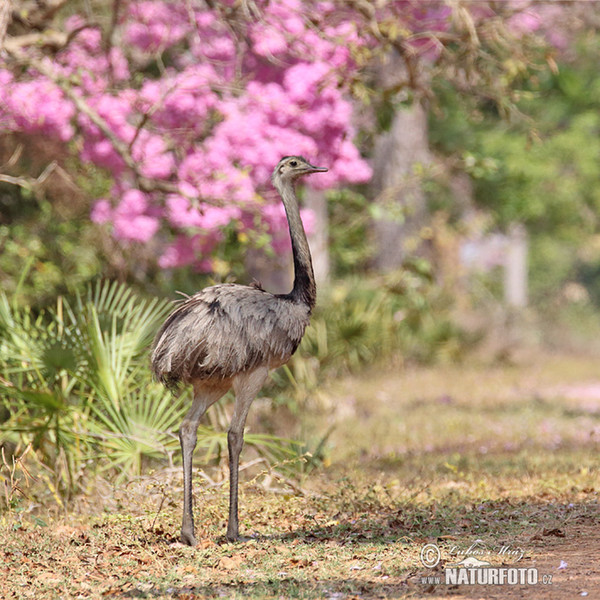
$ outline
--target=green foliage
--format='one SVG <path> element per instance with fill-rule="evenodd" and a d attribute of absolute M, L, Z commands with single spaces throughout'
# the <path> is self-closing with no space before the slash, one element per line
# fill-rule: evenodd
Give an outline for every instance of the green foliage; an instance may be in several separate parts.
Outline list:
<path fill-rule="evenodd" d="M 189 390 L 175 398 L 151 377 L 148 352 L 154 332 L 173 307 L 168 301 L 140 298 L 127 285 L 104 281 L 67 300 L 59 296 L 54 306 L 38 313 L 0 293 L 0 403 L 4 411 L 0 426 L 0 443 L 22 448 L 30 444 L 40 464 L 42 479 L 57 502 L 63 497 L 84 489 L 94 475 L 106 474 L 118 483 L 140 474 L 153 464 L 172 464 L 179 447 L 177 432 L 191 401 Z M 267 461 L 293 466 L 302 462 L 302 449 L 299 443 L 270 435 L 249 433 L 244 441 Z M 206 462 L 226 456 L 227 434 L 205 424 L 198 431 L 198 445 Z M 214 410 L 217 422 L 226 420 L 221 407 Z"/>
<path fill-rule="evenodd" d="M 24 270 L 29 270 L 29 276 L 20 288 L 21 300 L 36 307 L 43 307 L 58 295 L 80 286 L 99 274 L 98 246 L 93 225 L 89 220 L 88 213 L 89 208 L 76 194 L 58 201 L 49 199 L 43 195 L 36 195 L 21 188 L 2 185 L 0 191 L 0 285 L 6 293 L 13 294 Z"/>
<path fill-rule="evenodd" d="M 3 437 L 18 442 L 31 443 L 42 462 L 53 470 L 56 481 L 67 492 L 74 491 L 81 468 L 88 458 L 105 454 L 109 456 L 108 464 L 113 468 L 119 467 L 123 473 L 130 474 L 139 469 L 142 456 L 154 457 L 166 447 L 162 435 L 171 435 L 172 428 L 180 424 L 164 416 L 165 400 L 155 390 L 147 394 L 148 369 L 145 365 L 147 351 L 154 329 L 170 308 L 166 302 L 140 300 L 124 285 L 106 282 L 89 288 L 86 294 L 77 295 L 71 302 L 59 297 L 54 306 L 35 315 L 29 306 L 19 307 L 4 294 L 0 295 L 0 384 L 3 404 L 9 416 L 2 426 Z M 136 434 L 142 429 L 153 431 L 144 438 Z M 175 404 L 169 407 L 169 414 L 176 413 Z M 128 441 L 123 438 L 129 433 L 135 433 Z M 114 440 L 120 436 L 121 448 Z"/>
<path fill-rule="evenodd" d="M 468 173 L 473 183 L 475 203 L 493 217 L 493 226 L 503 229 L 513 222 L 521 222 L 527 226 L 531 241 L 530 266 L 531 296 L 534 303 L 543 303 L 575 277 L 592 289 L 594 279 L 587 270 L 594 265 L 581 265 L 577 248 L 585 247 L 600 228 L 600 189 L 597 184 L 600 173 L 600 96 L 598 92 L 597 64 L 600 57 L 596 34 L 578 40 L 571 59 L 567 59 L 554 71 L 544 70 L 532 75 L 519 92 L 519 107 L 529 117 L 509 121 L 500 118 L 494 104 L 476 106 L 466 102 L 442 82 L 436 81 L 436 92 L 439 98 L 438 109 L 430 119 L 430 139 L 437 152 L 462 158 L 460 164 L 454 164 Z"/>
<path fill-rule="evenodd" d="M 598 47 L 596 38 L 580 40 L 576 61 L 559 64 L 557 72 L 544 71 L 530 79 L 521 96 L 520 106 L 530 118 L 511 123 L 499 119 L 493 107 L 482 110 L 464 104 L 446 88 L 440 87 L 444 108 L 430 123 L 432 142 L 440 149 L 465 156 L 465 167 L 476 183 L 476 199 L 485 206 L 493 209 L 500 223 L 507 223 L 515 220 L 528 223 L 532 229 L 562 236 L 573 235 L 575 229 L 583 226 L 587 230 L 596 224 L 595 218 L 590 224 L 591 213 L 598 213 L 600 196 L 593 182 L 597 180 L 600 120 L 597 115 L 600 105 L 597 76 Z"/>
<path fill-rule="evenodd" d="M 575 263 L 575 279 L 585 287 L 591 300 L 596 307 L 600 305 L 600 234 L 596 234 L 588 240 L 586 245 L 579 249 Z"/>
<path fill-rule="evenodd" d="M 287 397 L 290 390 L 297 399 L 301 399 L 322 384 L 324 376 L 334 376 L 359 370 L 373 364 L 394 360 L 428 362 L 435 360 L 459 359 L 469 342 L 465 335 L 453 322 L 450 310 L 451 301 L 433 280 L 429 263 L 417 258 L 395 274 L 377 278 L 348 279 L 335 284 L 322 296 L 298 352 L 287 366 L 273 374 L 271 394 Z"/>
<path fill-rule="evenodd" d="M 371 205 L 363 194 L 346 189 L 333 190 L 327 194 L 329 217 L 329 249 L 333 269 L 338 277 L 353 275 L 366 269 L 372 258 L 373 249 L 369 241 L 369 232 L 371 221 Z"/>
<path fill-rule="evenodd" d="M 597 157 L 600 153 L 600 117 L 594 112 L 586 112 L 573 117 L 566 130 L 549 133 L 543 142 L 528 142 L 525 134 L 509 132 L 500 128 L 487 132 L 481 141 L 482 155 L 493 156 L 498 168 L 484 171 L 479 175 L 474 171 L 477 196 L 486 207 L 492 208 L 501 224 L 517 221 L 526 223 L 533 232 L 560 236 L 564 239 L 579 239 L 582 233 L 591 233 L 598 225 L 596 216 L 600 211 L 600 192 L 594 183 L 599 175 Z"/>

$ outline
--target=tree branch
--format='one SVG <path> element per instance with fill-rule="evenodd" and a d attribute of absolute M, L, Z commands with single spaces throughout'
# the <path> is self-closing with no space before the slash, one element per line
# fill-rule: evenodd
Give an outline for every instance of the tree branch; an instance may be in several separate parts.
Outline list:
<path fill-rule="evenodd" d="M 113 4 L 110 27 L 104 39 L 104 46 L 110 77 L 111 84 L 114 84 L 114 72 L 113 63 L 110 56 L 113 47 L 115 30 L 118 24 L 118 19 L 121 7 L 121 0 L 113 0 Z"/>
<path fill-rule="evenodd" d="M 157 191 L 168 193 L 178 193 L 178 187 L 170 182 L 145 177 L 140 172 L 137 164 L 130 151 L 128 145 L 113 132 L 107 123 L 86 101 L 83 97 L 77 94 L 68 81 L 54 73 L 47 65 L 33 57 L 25 55 L 21 50 L 7 49 L 8 53 L 17 64 L 29 66 L 36 70 L 58 86 L 67 98 L 72 101 L 78 111 L 89 119 L 103 134 L 107 138 L 128 169 L 134 174 L 138 188 L 145 192 Z"/>
<path fill-rule="evenodd" d="M 20 10 L 14 10 L 12 13 L 12 19 L 23 24 L 27 29 L 36 29 L 40 30 L 45 28 L 48 22 L 52 20 L 57 12 L 66 4 L 68 0 L 19 0 Z"/>
<path fill-rule="evenodd" d="M 55 160 L 48 164 L 37 178 L 21 176 L 12 176 L 4 173 L 0 173 L 0 182 L 6 183 L 20 187 L 34 193 L 37 196 L 45 182 L 51 175 L 55 173 L 59 175 L 72 187 L 76 190 L 80 190 L 74 183 L 69 175 Z M 10 162 L 3 166 L 10 166 Z"/>
<path fill-rule="evenodd" d="M 35 181 L 25 177 L 16 177 L 4 174 L 0 174 L 0 182 L 6 183 L 20 187 L 29 191 L 33 191 L 34 187 Z"/>

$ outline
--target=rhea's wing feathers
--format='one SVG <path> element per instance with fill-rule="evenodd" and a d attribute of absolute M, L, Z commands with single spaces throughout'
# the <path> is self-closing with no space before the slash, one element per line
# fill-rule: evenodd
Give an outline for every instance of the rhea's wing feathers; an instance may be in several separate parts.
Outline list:
<path fill-rule="evenodd" d="M 226 378 L 264 364 L 269 366 L 284 363 L 295 350 L 301 339 L 308 321 L 307 308 L 282 297 L 278 297 L 256 288 L 229 284 L 224 284 L 205 289 L 184 302 L 172 313 L 156 336 L 152 360 L 153 370 L 157 378 L 167 384 L 214 377 Z"/>

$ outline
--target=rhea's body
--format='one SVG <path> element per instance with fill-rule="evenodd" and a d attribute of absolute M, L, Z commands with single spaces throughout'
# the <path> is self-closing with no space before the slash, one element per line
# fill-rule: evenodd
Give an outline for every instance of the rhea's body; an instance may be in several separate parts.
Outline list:
<path fill-rule="evenodd" d="M 205 288 L 182 303 L 169 317 L 158 333 L 153 359 L 153 367 L 156 378 L 168 386 L 182 381 L 187 382 L 214 380 L 218 382 L 255 369 L 260 366 L 265 366 L 269 369 L 277 368 L 288 361 L 299 345 L 310 317 L 310 308 L 305 303 L 294 301 L 289 295 L 274 295 L 259 288 L 229 283 Z"/>

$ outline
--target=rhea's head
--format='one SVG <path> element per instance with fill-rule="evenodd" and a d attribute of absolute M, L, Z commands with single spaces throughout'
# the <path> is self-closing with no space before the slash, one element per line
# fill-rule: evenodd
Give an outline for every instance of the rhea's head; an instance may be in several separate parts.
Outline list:
<path fill-rule="evenodd" d="M 309 174 L 319 172 L 325 172 L 329 169 L 322 167 L 317 167 L 311 164 L 304 158 L 300 156 L 286 156 L 281 159 L 275 168 L 272 176 L 272 180 L 275 185 L 289 181 L 294 182 L 298 177 Z"/>

